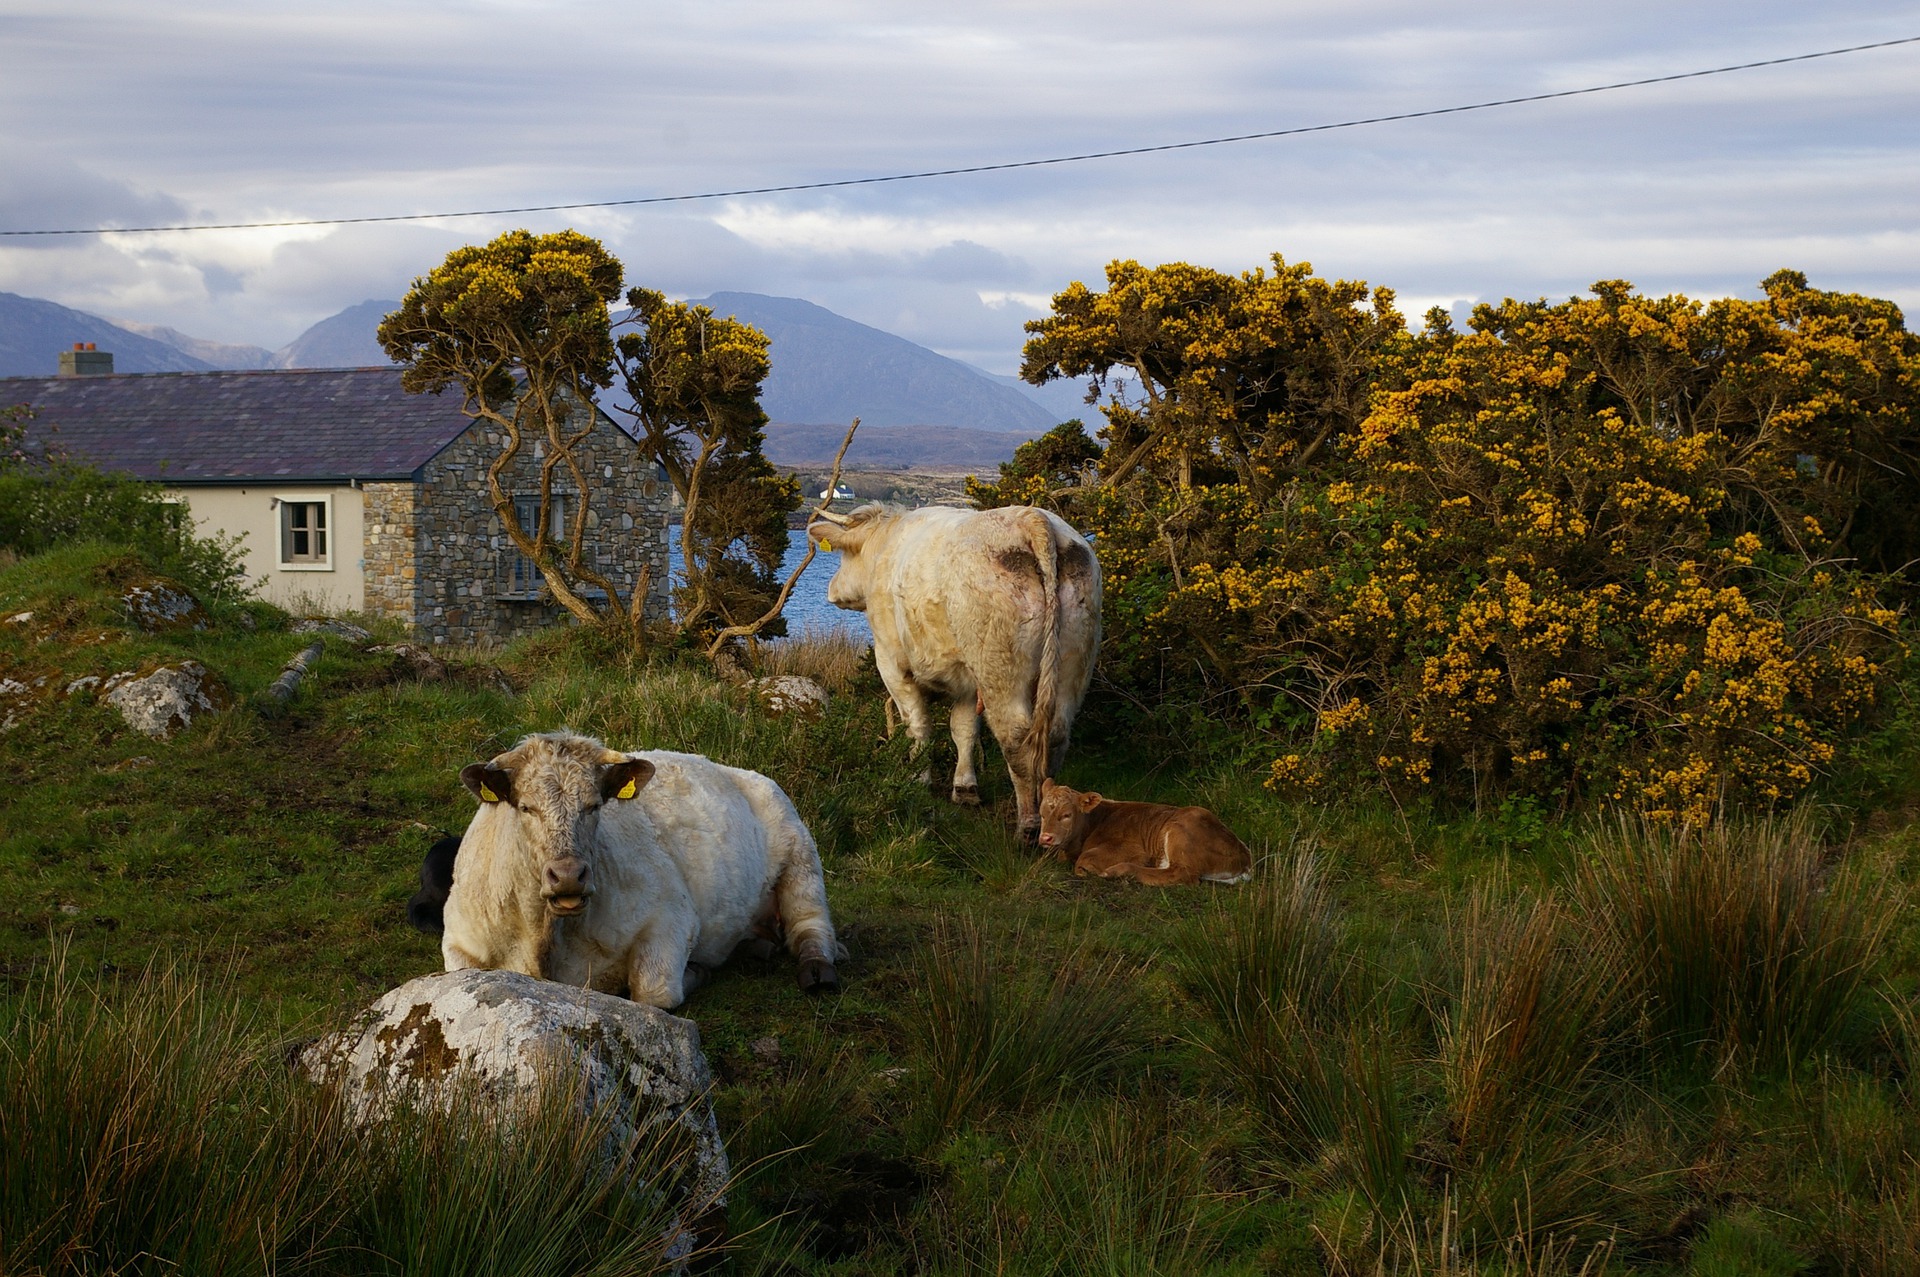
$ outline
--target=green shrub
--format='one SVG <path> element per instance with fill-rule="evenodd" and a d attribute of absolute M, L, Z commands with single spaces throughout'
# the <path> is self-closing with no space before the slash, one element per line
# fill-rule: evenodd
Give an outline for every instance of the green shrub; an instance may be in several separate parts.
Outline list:
<path fill-rule="evenodd" d="M 0 468 L 0 547 L 24 556 L 75 543 L 97 541 L 124 544 L 140 552 L 157 571 L 174 578 L 209 604 L 235 601 L 250 593 L 239 553 L 240 538 L 218 533 L 208 537 L 196 536 L 186 506 L 165 500 L 156 485 L 106 474 L 66 461 L 41 466 Z"/>

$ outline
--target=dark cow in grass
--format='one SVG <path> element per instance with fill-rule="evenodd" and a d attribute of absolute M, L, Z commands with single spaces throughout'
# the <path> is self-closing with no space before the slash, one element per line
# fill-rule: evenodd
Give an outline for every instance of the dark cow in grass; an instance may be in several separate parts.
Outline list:
<path fill-rule="evenodd" d="M 424 933 L 438 935 L 444 931 L 444 908 L 452 887 L 455 861 L 461 842 L 460 836 L 445 836 L 434 843 L 427 853 L 420 870 L 421 889 L 407 902 L 407 916 L 410 924 Z"/>
<path fill-rule="evenodd" d="M 1200 882 L 1239 883 L 1251 877 L 1251 856 L 1242 842 L 1207 808 L 1106 800 L 1101 794 L 1076 791 L 1048 779 L 1042 786 L 1040 843 L 1074 866 L 1075 875 L 1109 877 L 1131 876 L 1146 885 L 1176 885 Z"/>

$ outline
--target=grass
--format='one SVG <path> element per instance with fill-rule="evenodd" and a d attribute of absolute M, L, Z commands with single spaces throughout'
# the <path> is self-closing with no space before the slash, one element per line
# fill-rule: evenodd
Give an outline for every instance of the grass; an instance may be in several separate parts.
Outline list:
<path fill-rule="evenodd" d="M 0 804 L 1 1272 L 77 1272 L 199 1271 L 553 1271 L 656 1234 L 607 1223 L 644 1204 L 594 1197 L 574 1125 L 512 1157 L 444 1122 L 371 1145 L 277 1067 L 278 1045 L 440 965 L 436 946 L 402 921 L 424 848 L 471 817 L 457 771 L 531 731 L 566 725 L 626 746 L 687 749 L 767 772 L 789 790 L 820 842 L 836 921 L 850 950 L 839 997 L 800 998 L 784 960 L 732 962 L 690 1002 L 719 1083 L 715 1101 L 737 1168 L 728 1270 L 743 1273 L 1871 1273 L 1920 1272 L 1919 828 L 1890 808 L 1850 838 L 1792 817 L 1679 834 L 1619 822 L 1590 826 L 1366 805 L 1295 807 L 1272 799 L 1255 768 L 1207 764 L 1105 722 L 1097 697 L 1081 720 L 1061 779 L 1113 796 L 1213 805 L 1256 851 L 1256 879 L 1245 887 L 1159 890 L 1076 878 L 1013 838 L 1011 787 L 989 746 L 981 810 L 945 804 L 887 723 L 872 666 L 811 637 L 763 646 L 759 672 L 807 672 L 835 693 L 822 718 L 772 718 L 740 689 L 664 655 L 632 663 L 576 632 L 463 655 L 438 683 L 334 640 L 289 707 L 265 707 L 258 695 L 305 639 L 258 605 L 223 606 L 207 632 L 149 636 L 130 629 L 111 601 L 127 555 L 86 546 L 0 566 L 0 616 L 34 609 L 36 625 L 0 627 L 0 677 L 74 677 L 192 656 L 227 682 L 237 706 L 162 744 L 128 734 L 112 710 L 83 696 L 42 695 L 0 745 L 9 786 Z"/>
<path fill-rule="evenodd" d="M 84 980 L 61 951 L 5 1006 L 5 1048 L 0 1050 L 0 1270 L 12 1273 L 395 1274 L 646 1274 L 664 1270 L 678 1234 L 669 1198 L 656 1191 L 685 1161 L 687 1150 L 671 1145 L 671 1123 L 607 1151 L 617 1112 L 588 1111 L 557 1086 L 503 1133 L 491 1111 L 471 1100 L 438 1111 L 407 1111 L 375 1132 L 354 1125 L 335 1092 L 296 1080 L 282 1062 L 284 1042 L 250 1013 L 227 976 L 201 981 L 177 966 L 150 967 L 126 979 Z"/>

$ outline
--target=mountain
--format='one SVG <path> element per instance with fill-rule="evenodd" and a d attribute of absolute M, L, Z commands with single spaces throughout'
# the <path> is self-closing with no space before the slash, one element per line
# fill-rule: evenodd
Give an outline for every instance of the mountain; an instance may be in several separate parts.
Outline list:
<path fill-rule="evenodd" d="M 72 349 L 74 342 L 90 342 L 114 354 L 116 372 L 206 371 L 213 366 L 164 342 L 135 333 L 101 318 L 48 301 L 0 292 L 0 376 L 51 376 L 58 373 L 58 352 Z"/>
<path fill-rule="evenodd" d="M 1040 386 L 1031 385 L 1017 377 L 977 370 L 983 376 L 996 383 L 1017 391 L 1038 404 L 1051 417 L 1050 426 L 1072 419 L 1081 419 L 1091 431 L 1103 424 L 1098 408 L 1085 402 L 1086 380 L 1065 379 L 1052 381 Z"/>
<path fill-rule="evenodd" d="M 289 368 L 385 367 L 391 364 L 375 336 L 378 325 L 387 314 L 399 308 L 398 301 L 367 300 L 316 323 L 275 354 L 274 366 Z"/>
<path fill-rule="evenodd" d="M 910 426 L 867 426 L 864 419 L 844 460 L 844 469 L 956 469 L 988 470 L 1009 459 L 1026 436 L 1021 433 L 932 425 Z M 765 453 L 774 466 L 784 469 L 829 467 L 845 434 L 845 425 L 775 424 L 768 426 Z"/>
<path fill-rule="evenodd" d="M 275 352 L 257 346 L 222 343 L 190 336 L 170 327 L 120 319 L 110 321 L 119 328 L 163 343 L 213 369 L 226 370 L 249 370 L 275 367 Z M 116 359 L 116 371 L 133 371 L 120 368 Z"/>
<path fill-rule="evenodd" d="M 1058 423 L 1051 413 L 1017 390 L 996 383 L 988 374 L 890 333 L 853 321 L 805 300 L 724 291 L 698 301 L 720 315 L 731 315 L 764 331 L 771 340 L 772 369 L 760 401 L 774 423 L 844 425 L 858 415 L 864 427 L 948 426 L 1033 436 Z"/>

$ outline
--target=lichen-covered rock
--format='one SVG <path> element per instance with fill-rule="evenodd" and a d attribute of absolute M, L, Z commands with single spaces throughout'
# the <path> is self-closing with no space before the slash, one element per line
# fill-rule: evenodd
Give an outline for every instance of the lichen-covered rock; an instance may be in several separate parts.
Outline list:
<path fill-rule="evenodd" d="M 202 714 L 227 708 L 233 701 L 225 687 L 200 663 L 188 660 L 174 666 L 164 666 L 142 677 L 129 672 L 114 675 L 99 687 L 106 700 L 118 710 L 127 724 L 146 736 L 164 740 L 187 727 Z"/>
<path fill-rule="evenodd" d="M 713 1081 L 694 1022 L 622 998 L 499 970 L 465 970 L 418 978 L 389 992 L 359 1016 L 348 1030 L 302 1047 L 295 1066 L 312 1079 L 338 1082 L 357 1121 L 378 1121 L 397 1103 L 452 1103 L 462 1087 L 474 1087 L 505 1110 L 531 1099 L 558 1069 L 573 1070 L 583 1110 L 609 1103 L 619 1106 L 627 1126 L 612 1133 L 619 1140 L 662 1120 L 680 1123 L 691 1139 L 695 1162 L 685 1205 L 706 1219 L 691 1231 L 712 1230 L 730 1169 L 709 1098 Z"/>
<path fill-rule="evenodd" d="M 828 692 L 818 682 L 800 675 L 779 675 L 752 680 L 751 687 L 768 712 L 776 715 L 797 714 L 816 717 L 824 713 L 828 703 Z"/>
<path fill-rule="evenodd" d="M 185 630 L 206 630 L 210 619 L 198 599 L 179 585 L 157 578 L 129 585 L 122 594 L 122 602 L 131 621 L 140 628 L 149 632 L 171 632 Z"/>

